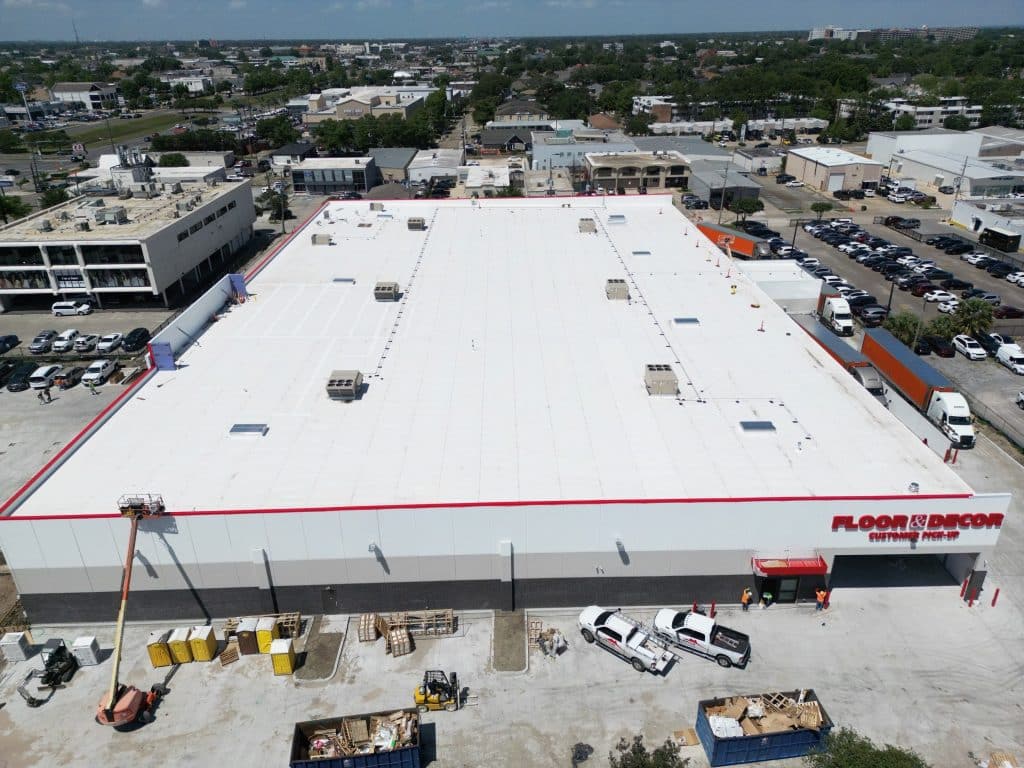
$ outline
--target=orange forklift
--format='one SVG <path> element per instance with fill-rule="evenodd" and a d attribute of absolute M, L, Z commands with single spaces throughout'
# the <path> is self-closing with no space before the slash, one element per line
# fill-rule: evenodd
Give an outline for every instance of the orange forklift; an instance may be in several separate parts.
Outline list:
<path fill-rule="evenodd" d="M 166 514 L 162 497 L 154 494 L 133 494 L 122 496 L 118 503 L 120 514 L 131 521 L 128 549 L 123 572 L 120 606 L 116 629 L 113 656 L 113 667 L 110 686 L 104 698 L 98 704 L 95 719 L 98 724 L 112 726 L 116 729 L 124 729 L 138 722 L 147 723 L 154 719 L 153 711 L 158 701 L 168 690 L 163 684 L 155 684 L 146 692 L 134 686 L 119 682 L 119 671 L 128 596 L 130 588 L 138 527 L 142 520 L 161 516 Z"/>

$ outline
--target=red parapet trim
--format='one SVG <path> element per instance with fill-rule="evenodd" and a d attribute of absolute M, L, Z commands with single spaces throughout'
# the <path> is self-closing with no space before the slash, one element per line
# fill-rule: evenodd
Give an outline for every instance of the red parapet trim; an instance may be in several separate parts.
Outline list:
<path fill-rule="evenodd" d="M 272 249 L 263 259 L 244 276 L 246 284 L 255 277 L 276 255 L 328 205 L 329 201 L 325 201 L 305 220 Z"/>
<path fill-rule="evenodd" d="M 24 484 L 9 497 L 0 508 L 0 521 L 9 517 L 7 510 L 42 476 L 53 466 L 64 458 L 79 441 L 137 388 L 147 381 L 155 373 L 156 367 L 149 367 L 137 380 L 129 385 L 126 389 L 104 408 L 56 454 Z"/>
<path fill-rule="evenodd" d="M 844 501 L 863 502 L 880 501 L 935 500 L 973 499 L 973 494 L 903 494 L 898 495 L 750 497 L 665 498 L 651 499 L 598 499 L 466 502 L 440 502 L 397 504 L 377 504 L 338 506 L 170 511 L 166 514 L 178 517 L 199 517 L 203 516 L 339 512 L 406 509 L 472 508 L 495 507 L 540 507 L 586 505 L 613 505 L 634 504 L 643 505 L 666 504 L 728 503 L 737 504 L 781 502 L 802 502 L 806 503 Z M 114 518 L 120 517 L 119 513 L 91 513 L 75 515 L 42 515 L 0 519 L 39 520 L 66 520 Z"/>

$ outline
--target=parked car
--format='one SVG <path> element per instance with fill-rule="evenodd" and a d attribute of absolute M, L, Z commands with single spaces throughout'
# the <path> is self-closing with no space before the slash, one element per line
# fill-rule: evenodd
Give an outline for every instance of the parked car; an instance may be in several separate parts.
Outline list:
<path fill-rule="evenodd" d="M 96 351 L 99 353 L 108 353 L 113 351 L 120 347 L 124 336 L 120 333 L 111 333 L 101 336 L 96 345 Z"/>
<path fill-rule="evenodd" d="M 87 301 L 60 301 L 52 304 L 51 309 L 54 316 L 85 315 L 89 314 L 93 311 L 92 304 Z"/>
<path fill-rule="evenodd" d="M 4 335 L 0 337 L 0 354 L 6 353 L 20 344 L 20 339 L 15 335 Z"/>
<path fill-rule="evenodd" d="M 45 389 L 51 387 L 56 376 L 61 370 L 61 366 L 56 364 L 51 364 L 37 367 L 28 378 L 29 386 L 35 389 Z"/>
<path fill-rule="evenodd" d="M 53 330 L 45 330 L 38 333 L 28 347 L 30 353 L 35 354 L 41 354 L 51 351 L 53 340 L 58 336 L 57 331 Z"/>
<path fill-rule="evenodd" d="M 122 348 L 127 352 L 136 352 L 142 349 L 149 341 L 151 337 L 148 329 L 141 327 L 134 329 L 125 335 L 122 341 Z"/>
<path fill-rule="evenodd" d="M 35 371 L 37 367 L 33 362 L 22 362 L 12 371 L 7 381 L 7 387 L 8 391 L 13 392 L 23 391 L 29 388 L 29 379 Z"/>
<path fill-rule="evenodd" d="M 789 187 L 796 188 L 804 186 L 804 182 L 794 179 L 786 182 L 786 186 Z"/>
<path fill-rule="evenodd" d="M 86 368 L 78 366 L 73 366 L 62 370 L 54 379 L 54 383 L 59 389 L 64 390 L 71 388 L 80 382 Z"/>
<path fill-rule="evenodd" d="M 78 329 L 67 329 L 54 338 L 52 344 L 52 351 L 58 353 L 63 353 L 73 350 L 75 342 L 79 335 Z"/>
<path fill-rule="evenodd" d="M 927 335 L 923 337 L 929 344 L 936 355 L 940 357 L 949 358 L 954 357 L 955 353 L 955 349 L 949 341 L 939 336 L 933 335 Z"/>
<path fill-rule="evenodd" d="M 973 283 L 953 277 L 949 279 L 943 280 L 940 282 L 941 287 L 947 290 L 965 290 L 973 288 Z"/>
<path fill-rule="evenodd" d="M 1009 274 L 1005 277 L 1006 281 L 1010 283 L 1020 285 L 1022 280 L 1024 280 L 1024 271 L 1018 271 Z"/>
<path fill-rule="evenodd" d="M 1016 271 L 1016 267 L 1007 263 L 998 261 L 986 267 L 986 271 L 993 276 L 999 278 L 1004 278 Z"/>
<path fill-rule="evenodd" d="M 91 363 L 86 370 L 81 378 L 82 383 L 88 385 L 100 385 L 106 382 L 110 375 L 115 370 L 116 366 L 115 361 L 108 359 L 99 359 Z"/>
<path fill-rule="evenodd" d="M 972 361 L 983 360 L 987 357 L 985 350 L 973 337 L 965 334 L 959 334 L 953 338 L 953 345 L 956 351 L 959 352 Z"/>
<path fill-rule="evenodd" d="M 956 297 L 950 292 L 943 290 L 933 290 L 924 294 L 925 301 L 931 303 L 937 303 L 951 301 L 955 301 Z"/>
<path fill-rule="evenodd" d="M 973 288 L 962 292 L 961 298 L 965 300 L 972 299 L 980 299 L 997 306 L 1002 303 L 1000 297 L 996 294 L 977 288 Z"/>
<path fill-rule="evenodd" d="M 97 334 L 81 334 L 74 340 L 73 350 L 76 352 L 90 352 L 94 350 L 100 338 Z"/>
<path fill-rule="evenodd" d="M 1024 317 L 1024 310 L 1010 305 L 999 305 L 993 311 L 993 316 L 998 319 L 1019 319 Z"/>
<path fill-rule="evenodd" d="M 938 187 L 938 191 L 943 194 L 955 194 L 955 189 L 951 186 L 946 185 Z"/>
<path fill-rule="evenodd" d="M 934 284 L 926 281 L 926 282 L 917 283 L 910 288 L 910 293 L 916 297 L 923 297 L 927 294 L 939 290 Z M 951 295 L 950 293 L 951 298 L 956 298 Z"/>
<path fill-rule="evenodd" d="M 938 304 L 937 309 L 940 313 L 947 314 L 955 314 L 961 302 L 956 299 L 955 299 Z"/>
<path fill-rule="evenodd" d="M 944 253 L 951 255 L 958 255 L 972 250 L 973 246 L 970 244 L 961 242 L 961 243 L 950 245 L 944 249 Z"/>
<path fill-rule="evenodd" d="M 584 609 L 579 616 L 578 623 L 583 639 L 588 643 L 597 643 L 606 649 L 626 660 L 639 672 L 649 671 L 662 674 L 674 658 L 661 641 L 657 639 L 638 622 L 616 610 L 605 609 L 595 604 Z"/>
<path fill-rule="evenodd" d="M 861 295 L 848 297 L 846 302 L 851 306 L 851 310 L 859 307 L 877 305 L 878 302 L 875 296 L 862 291 Z"/>
<path fill-rule="evenodd" d="M 877 305 L 866 305 L 857 307 L 853 309 L 853 314 L 858 317 L 865 326 L 872 327 L 879 325 L 885 320 L 888 314 L 888 310 L 884 307 L 876 304 Z"/>
<path fill-rule="evenodd" d="M 658 636 L 673 647 L 714 660 L 721 666 L 727 668 L 732 666 L 745 667 L 750 657 L 750 641 L 747 635 L 720 625 L 703 613 L 665 608 L 658 611 L 654 620 L 654 629 Z"/>
<path fill-rule="evenodd" d="M 783 173 L 779 174 L 775 177 L 776 184 L 785 184 L 791 181 L 795 181 L 795 176 L 788 174 Z"/>
<path fill-rule="evenodd" d="M 0 387 L 5 386 L 14 370 L 18 367 L 19 363 L 12 360 L 7 360 L 3 361 L 0 361 Z"/>

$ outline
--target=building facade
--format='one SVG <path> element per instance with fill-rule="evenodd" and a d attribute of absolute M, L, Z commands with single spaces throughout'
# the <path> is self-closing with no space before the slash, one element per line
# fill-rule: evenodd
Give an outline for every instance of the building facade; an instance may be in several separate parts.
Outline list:
<path fill-rule="evenodd" d="M 643 189 L 660 190 L 677 188 L 686 190 L 689 179 L 689 160 L 678 152 L 633 152 L 624 154 L 616 153 L 589 153 L 584 156 L 584 176 L 591 187 L 610 190 L 623 189 Z"/>
<path fill-rule="evenodd" d="M 885 103 L 894 123 L 902 116 L 908 115 L 914 119 L 914 129 L 924 129 L 942 127 L 947 118 L 955 116 L 963 116 L 968 122 L 971 129 L 979 126 L 983 109 L 982 104 L 971 105 L 966 97 L 941 97 L 938 104 L 928 105 L 913 104 L 901 99 L 895 99 Z"/>
<path fill-rule="evenodd" d="M 299 194 L 328 195 L 349 192 L 364 193 L 381 182 L 380 175 L 373 157 L 360 158 L 311 158 L 292 166 L 291 178 L 294 191 Z"/>
<path fill-rule="evenodd" d="M 619 153 L 636 151 L 636 144 L 622 132 L 581 129 L 571 130 L 566 129 L 553 132 L 532 132 L 532 158 L 531 167 L 538 170 L 553 168 L 568 168 L 582 170 L 585 155 L 589 153 Z"/>
<path fill-rule="evenodd" d="M 70 105 L 77 109 L 93 112 L 104 110 L 115 109 L 118 104 L 117 89 L 115 85 L 96 82 L 58 82 L 50 90 L 52 100 Z"/>
<path fill-rule="evenodd" d="M 881 163 L 840 149 L 820 146 L 790 149 L 787 155 L 786 172 L 813 189 L 825 192 L 833 192 L 839 190 L 851 190 L 877 186 L 880 181 L 883 168 Z"/>

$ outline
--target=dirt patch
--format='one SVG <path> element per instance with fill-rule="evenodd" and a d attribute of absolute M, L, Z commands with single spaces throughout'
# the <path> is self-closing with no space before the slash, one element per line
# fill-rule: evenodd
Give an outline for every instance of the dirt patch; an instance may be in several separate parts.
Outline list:
<path fill-rule="evenodd" d="M 10 573 L 0 573 L 0 617 L 2 617 L 13 607 L 17 597 L 17 590 L 12 577 Z"/>
<path fill-rule="evenodd" d="M 496 612 L 494 619 L 493 646 L 493 666 L 496 671 L 517 672 L 526 670 L 526 620 L 525 613 L 521 611 L 513 612 Z"/>
<path fill-rule="evenodd" d="M 299 655 L 298 666 L 295 673 L 295 678 L 306 681 L 314 681 L 327 680 L 333 675 L 343 639 L 345 633 L 337 632 L 321 632 L 322 616 L 317 615 L 313 618 L 306 638 L 304 651 Z"/>

